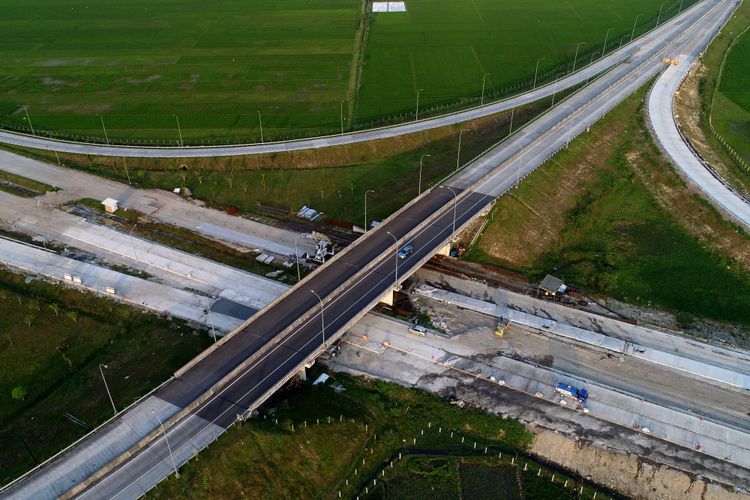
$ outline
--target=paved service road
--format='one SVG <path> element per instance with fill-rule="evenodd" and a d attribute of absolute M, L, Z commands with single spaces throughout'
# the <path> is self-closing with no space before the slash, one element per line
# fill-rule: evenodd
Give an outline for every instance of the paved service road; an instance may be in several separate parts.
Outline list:
<path fill-rule="evenodd" d="M 648 101 L 648 116 L 656 137 L 660 144 L 672 161 L 683 174 L 705 194 L 710 201 L 722 211 L 750 230 L 750 203 L 731 188 L 710 170 L 685 141 L 675 122 L 673 97 L 688 74 L 698 55 L 696 51 L 685 51 L 677 56 L 679 64 L 668 67 L 658 80 L 650 93 Z"/>
<path fill-rule="evenodd" d="M 532 123 L 504 143 L 486 153 L 445 184 L 427 192 L 350 246 L 208 351 L 152 395 L 183 411 L 164 424 L 176 465 L 184 463 L 235 422 L 237 417 L 256 407 L 323 348 L 323 343 L 346 330 L 389 290 L 426 261 L 460 229 L 499 196 L 661 70 L 662 53 L 687 45 L 703 45 L 727 20 L 737 2 L 721 0 L 706 0 L 677 21 L 671 35 L 643 46 L 636 54 Z M 116 468 L 107 460 L 90 459 L 84 467 L 67 465 L 66 454 L 3 492 L 15 496 L 53 497 L 71 488 L 66 495 L 87 498 L 136 498 L 169 474 L 173 465 L 163 433 L 156 426 L 144 445 L 122 456 Z M 396 251 L 408 241 L 415 249 L 406 259 L 397 259 Z M 65 484 L 50 477 L 65 470 Z M 322 311 L 317 295 L 324 301 Z"/>
<path fill-rule="evenodd" d="M 271 143 L 230 146 L 169 148 L 130 146 L 113 146 L 61 141 L 4 131 L 0 131 L 0 143 L 12 145 L 60 152 L 106 156 L 170 158 L 234 156 L 313 149 L 394 137 L 455 124 L 493 114 L 532 102 L 565 89 L 574 87 L 628 59 L 641 48 L 654 42 L 671 37 L 684 26 L 692 24 L 705 10 L 709 1 L 704 1 L 685 12 L 679 20 L 673 19 L 629 44 L 573 74 L 554 83 L 539 87 L 534 90 L 506 100 L 455 113 L 394 126 L 340 135 Z"/>

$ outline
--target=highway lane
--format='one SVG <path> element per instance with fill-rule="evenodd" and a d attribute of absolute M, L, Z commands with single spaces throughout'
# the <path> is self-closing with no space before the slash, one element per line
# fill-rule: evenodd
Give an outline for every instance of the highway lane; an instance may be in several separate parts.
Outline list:
<path fill-rule="evenodd" d="M 157 392 L 156 396 L 184 407 L 243 361 L 267 344 L 302 315 L 309 315 L 278 343 L 212 394 L 186 417 L 167 427 L 178 465 L 204 447 L 240 414 L 258 404 L 304 361 L 321 349 L 323 319 L 328 336 L 352 323 L 395 283 L 395 252 L 397 247 L 386 231 L 414 244 L 416 252 L 399 263 L 399 279 L 403 278 L 432 254 L 450 237 L 454 223 L 454 194 L 448 189 L 439 187 L 432 190 L 396 217 L 354 244 L 331 264 L 311 276 L 282 301 L 267 309 L 184 374 Z M 555 118 L 538 120 L 513 139 L 521 153 L 502 152 L 508 145 L 502 145 L 488 153 L 489 163 L 481 159 L 450 182 L 459 198 L 455 208 L 457 229 L 466 223 L 500 193 L 512 186 L 522 174 L 532 169 L 658 70 L 658 46 L 629 62 L 629 75 L 619 81 L 614 73 L 551 112 Z M 157 437 L 150 445 L 85 492 L 84 496 L 92 498 L 137 496 L 169 471 L 171 459 L 162 437 Z M 708 25 L 705 32 L 715 29 L 725 19 L 730 3 L 725 1 L 722 7 L 702 21 Z M 459 186 L 484 176 L 483 181 L 464 193 Z M 320 316 L 318 301 L 311 289 L 325 298 L 324 319 Z M 575 122 L 559 128 L 556 121 L 563 116 L 576 118 Z M 355 282 L 342 291 L 334 293 L 341 284 L 353 277 Z M 507 160 L 495 164 L 488 176 L 486 168 L 504 156 Z M 685 30 L 683 41 L 696 33 Z M 428 225 L 417 231 L 413 230 L 424 222 Z M 644 61 L 651 62 L 648 68 L 641 67 Z M 372 268 L 357 275 L 368 264 Z M 584 107 L 575 109 L 573 102 Z"/>
<path fill-rule="evenodd" d="M 395 281 L 395 245 L 381 237 L 379 242 L 372 240 L 368 246 L 377 249 L 375 255 L 380 255 L 378 264 L 357 282 L 325 305 L 322 318 L 318 311 L 298 327 L 279 344 L 241 375 L 198 411 L 195 416 L 214 425 L 228 426 L 235 420 L 236 416 L 250 409 L 278 384 L 286 374 L 294 371 L 320 347 L 323 319 L 329 334 L 345 328 L 357 315 L 386 292 Z M 453 196 L 442 196 L 442 202 L 448 201 L 448 209 L 443 208 L 436 221 L 406 240 L 414 245 L 415 253 L 399 263 L 402 277 L 424 258 L 428 258 L 451 234 L 454 223 Z M 478 192 L 470 192 L 459 200 L 455 207 L 456 220 L 455 224 L 458 228 L 470 220 L 493 199 L 497 191 L 505 190 L 514 183 L 517 174 L 512 160 L 476 188 Z M 615 102 L 631 92 L 658 70 L 658 65 L 652 65 L 650 71 L 624 76 L 621 89 L 594 85 L 592 92 L 607 97 L 602 99 L 583 93 L 579 96 L 581 105 L 592 107 L 586 112 L 595 115 L 605 112 Z M 530 165 L 538 163 L 555 151 L 561 141 L 566 142 L 587 125 L 587 120 L 579 120 L 545 144 L 541 144 L 536 148 L 528 148 L 523 159 Z M 287 307 L 296 307 L 295 312 L 311 307 L 315 309 L 317 300 L 311 292 L 309 298 L 304 298 L 307 287 L 303 286 L 295 292 L 302 293 L 299 303 L 280 309 L 279 316 L 293 312 Z M 390 230 L 400 239 L 410 231 L 400 218 L 390 224 L 385 224 L 375 233 L 383 233 Z M 89 491 L 110 491 L 107 478 Z M 434 210 L 424 211 L 420 202 L 409 208 L 427 217 Z M 558 130 L 543 119 L 536 125 L 553 133 Z M 326 282 L 327 289 L 332 290 L 346 278 L 342 277 L 337 280 Z M 424 198 L 433 201 L 442 188 L 435 188 Z M 529 133 L 523 136 L 527 142 L 538 140 L 538 135 Z M 470 176 L 458 176 L 456 185 L 474 179 Z M 285 317 L 281 324 L 289 324 L 289 318 Z M 413 225 L 419 218 L 409 217 Z M 161 462 L 155 459 L 155 464 L 164 464 L 164 456 Z M 565 105 L 575 107 L 576 102 Z M 326 274 L 330 267 L 319 274 Z M 351 260 L 346 269 L 353 266 Z"/>
<path fill-rule="evenodd" d="M 711 0 L 705 0 L 689 8 L 680 16 L 669 21 L 625 46 L 569 76 L 513 98 L 455 113 L 394 126 L 336 135 L 297 140 L 229 146 L 167 148 L 161 147 L 122 146 L 80 143 L 50 139 L 0 130 L 0 143 L 22 147 L 70 153 L 106 156 L 164 158 L 208 157 L 231 156 L 294 151 L 357 143 L 403 135 L 456 124 L 503 111 L 532 102 L 588 81 L 597 75 L 628 59 L 641 47 L 671 37 L 696 21 L 710 8 Z"/>
<path fill-rule="evenodd" d="M 657 141 L 675 165 L 691 183 L 698 187 L 712 204 L 746 228 L 750 230 L 750 202 L 732 188 L 716 174 L 710 170 L 710 166 L 703 161 L 688 144 L 678 128 L 674 113 L 674 96 L 687 76 L 693 63 L 698 59 L 698 50 L 679 54 L 679 64 L 669 67 L 661 76 L 654 86 L 648 97 L 648 116 Z"/>

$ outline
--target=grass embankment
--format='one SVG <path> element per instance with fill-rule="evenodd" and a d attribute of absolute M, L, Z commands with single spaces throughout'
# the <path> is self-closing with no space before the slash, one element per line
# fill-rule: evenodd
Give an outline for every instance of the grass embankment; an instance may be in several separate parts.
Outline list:
<path fill-rule="evenodd" d="M 534 437 L 520 423 L 468 408 L 462 409 L 428 393 L 388 383 L 336 375 L 346 390 L 338 394 L 328 386 L 313 386 L 309 383 L 276 396 L 267 406 L 278 408 L 272 414 L 250 420 L 231 429 L 180 471 L 180 480 L 171 477 L 147 495 L 155 498 L 336 498 L 340 490 L 344 499 L 365 494 L 366 485 L 371 492 L 373 479 L 380 481 L 385 467 L 387 481 L 397 465 L 399 451 L 405 459 L 408 454 L 435 453 L 459 457 L 472 456 L 488 458 L 491 454 L 499 464 L 498 453 L 503 452 L 503 462 L 509 462 L 517 451 L 523 453 Z M 427 488 L 419 491 L 418 499 L 431 491 Z M 488 454 L 484 455 L 484 446 L 489 447 Z M 394 460 L 394 469 L 387 465 Z"/>
<path fill-rule="evenodd" d="M 205 200 L 209 206 L 222 209 L 233 207 L 242 212 L 259 212 L 259 204 L 283 208 L 295 212 L 305 205 L 312 206 L 329 217 L 349 221 L 360 226 L 364 224 L 364 195 L 369 190 L 375 190 L 367 195 L 368 220 L 382 219 L 397 210 L 418 193 L 420 157 L 424 156 L 422 179 L 423 190 L 455 169 L 459 135 L 462 129 L 461 157 L 462 164 L 508 135 L 512 115 L 513 131 L 549 107 L 551 98 L 539 102 L 465 124 L 460 127 L 447 127 L 395 138 L 345 146 L 298 152 L 228 158 L 164 160 L 143 159 L 129 160 L 123 165 L 123 159 L 60 154 L 62 164 L 125 182 L 129 179 L 138 187 L 172 189 L 178 186 L 189 186 L 195 198 Z M 42 151 L 6 149 L 50 162 L 56 162 L 56 157 Z M 568 92 L 560 92 L 557 98 L 562 99 Z"/>
<path fill-rule="evenodd" d="M 99 362 L 108 365 L 104 371 L 116 407 L 120 410 L 169 377 L 175 369 L 193 357 L 210 343 L 206 335 L 194 336 L 192 330 L 179 325 L 93 295 L 37 281 L 26 283 L 25 277 L 0 269 L 0 462 L 0 483 L 5 483 L 52 455 L 87 432 L 87 428 L 74 422 L 66 413 L 93 427 L 112 416 L 113 411 L 99 373 Z"/>
<path fill-rule="evenodd" d="M 644 125 L 642 101 L 646 92 L 642 89 L 619 106 L 525 180 L 518 189 L 499 199 L 492 212 L 492 219 L 475 247 L 468 253 L 471 259 L 504 265 L 527 273 L 538 279 L 549 271 L 595 295 L 604 295 L 639 304 L 652 305 L 679 313 L 684 322 L 690 322 L 692 315 L 750 325 L 750 276 L 750 237 L 723 219 L 718 212 L 690 189 L 656 148 Z"/>
<path fill-rule="evenodd" d="M 750 24 L 750 3 L 744 1 L 706 51 L 700 61 L 700 65 L 694 70 L 684 84 L 676 100 L 679 119 L 684 132 L 693 144 L 721 175 L 737 189 L 750 196 L 750 170 L 735 158 L 712 131 L 711 122 L 717 132 L 732 149 L 744 157 L 745 163 L 750 163 L 750 93 L 747 88 L 746 77 L 750 69 L 750 37 L 745 31 Z"/>
<path fill-rule="evenodd" d="M 487 97 L 498 91 L 519 91 L 531 85 L 539 57 L 539 81 L 549 81 L 572 65 L 578 42 L 582 42 L 576 63 L 578 68 L 600 54 L 605 37 L 611 49 L 628 39 L 637 16 L 636 35 L 656 25 L 661 0 L 615 0 L 604 7 L 597 0 L 537 1 L 531 8 L 526 0 L 437 2 L 410 0 L 406 13 L 377 13 L 365 44 L 362 34 L 363 0 L 332 0 L 318 4 L 299 0 L 258 1 L 216 0 L 209 9 L 200 0 L 183 0 L 176 9 L 172 3 L 145 3 L 141 0 L 34 3 L 18 0 L 6 0 L 0 22 L 0 126 L 75 139 L 158 144 L 206 144 L 255 141 L 266 140 L 339 132 L 342 113 L 346 129 L 383 119 L 410 120 L 415 110 L 417 89 L 421 89 L 422 117 L 439 103 L 457 107 L 478 101 L 484 76 Z M 663 4 L 662 21 L 677 12 L 681 0 L 669 0 Z M 346 119 L 356 107 L 356 124 Z"/>
<path fill-rule="evenodd" d="M 56 191 L 55 187 L 20 176 L 6 171 L 0 170 L 0 191 L 4 191 L 18 196 L 27 197 L 33 197 L 48 191 Z"/>

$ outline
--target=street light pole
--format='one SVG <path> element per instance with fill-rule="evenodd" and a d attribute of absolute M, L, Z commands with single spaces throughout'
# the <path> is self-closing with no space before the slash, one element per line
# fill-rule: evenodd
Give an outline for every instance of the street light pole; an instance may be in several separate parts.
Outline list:
<path fill-rule="evenodd" d="M 418 89 L 417 92 L 416 106 L 415 117 L 415 121 L 418 121 L 419 107 L 419 103 L 420 95 L 423 90 L 424 89 Z"/>
<path fill-rule="evenodd" d="M 109 141 L 107 132 L 103 119 L 102 115 L 99 115 L 104 133 L 106 142 L 109 146 Z"/>
<path fill-rule="evenodd" d="M 99 366 L 100 373 L 105 386 L 105 388 L 112 406 L 115 415 L 117 415 L 117 410 L 115 406 L 114 402 L 107 384 L 106 379 L 103 372 L 103 368 L 107 368 L 107 365 L 100 363 Z"/>
<path fill-rule="evenodd" d="M 480 105 L 483 105 L 484 99 L 485 89 L 486 77 L 490 74 L 488 73 L 484 73 L 483 77 L 482 86 L 482 91 L 481 96 Z"/>
<path fill-rule="evenodd" d="M 683 4 L 684 0 L 681 0 L 678 12 L 678 16 L 681 12 L 683 7 Z"/>
<path fill-rule="evenodd" d="M 386 233 L 390 235 L 394 240 L 396 245 L 394 253 L 395 257 L 395 286 L 397 289 L 398 285 L 398 269 L 399 255 L 398 257 L 399 247 L 398 240 L 390 231 L 386 231 Z"/>
<path fill-rule="evenodd" d="M 24 111 L 31 130 L 32 135 L 35 135 L 35 130 L 34 132 L 33 126 L 28 113 L 27 107 L 28 106 L 24 105 Z"/>
<path fill-rule="evenodd" d="M 302 233 L 298 233 L 295 237 L 295 256 L 296 266 L 297 270 L 298 282 L 301 281 L 301 276 L 299 260 L 299 254 L 297 241 L 300 236 L 302 236 Z"/>
<path fill-rule="evenodd" d="M 263 128 L 262 123 L 260 110 L 257 111 L 258 116 L 260 131 L 260 133 L 261 143 L 264 143 Z"/>
<path fill-rule="evenodd" d="M 578 53 L 579 51 L 580 45 L 585 44 L 586 44 L 585 40 L 584 42 L 578 42 L 576 45 L 576 50 L 574 60 L 573 69 L 572 67 L 572 72 L 575 72 L 576 65 Z"/>
<path fill-rule="evenodd" d="M 536 63 L 535 74 L 533 83 L 532 90 L 535 89 L 537 80 L 538 70 L 540 62 L 546 58 L 543 57 L 541 58 L 539 58 Z"/>
<path fill-rule="evenodd" d="M 565 72 L 562 72 L 558 73 L 553 84 L 553 92 L 551 104 L 551 107 L 554 107 L 555 100 L 557 87 L 557 83 L 560 76 L 561 75 L 565 74 Z"/>
<path fill-rule="evenodd" d="M 321 297 L 314 290 L 310 289 L 310 290 L 318 299 L 320 303 L 321 311 L 321 319 L 322 331 L 323 343 L 323 347 L 325 347 L 325 333 L 324 312 L 324 305 Z"/>
<path fill-rule="evenodd" d="M 634 21 L 633 27 L 631 33 L 630 41 L 632 42 L 637 24 L 638 19 L 643 15 L 642 13 L 637 15 Z"/>
<path fill-rule="evenodd" d="M 658 27 L 660 20 L 660 19 L 662 12 L 663 7 L 666 2 L 661 2 L 659 13 L 657 17 L 656 27 Z"/>
<path fill-rule="evenodd" d="M 457 203 L 457 194 L 451 187 L 447 186 L 442 186 L 444 187 L 452 192 L 454 199 L 453 222 L 451 236 L 451 244 L 454 237 L 456 231 Z"/>
<path fill-rule="evenodd" d="M 375 191 L 371 189 L 370 189 L 365 192 L 364 199 L 364 216 L 365 216 L 364 220 L 365 226 L 364 225 L 365 231 L 366 233 L 368 229 L 367 208 L 367 194 L 373 192 L 371 193 L 375 193 Z"/>
<path fill-rule="evenodd" d="M 609 28 L 606 33 L 602 51 L 602 56 L 603 58 L 606 50 L 607 42 L 609 34 L 614 28 Z"/>
<path fill-rule="evenodd" d="M 423 165 L 423 161 L 425 157 L 431 157 L 431 155 L 429 154 L 423 154 L 420 159 L 419 173 L 418 190 L 418 195 L 421 194 L 422 171 Z"/>
<path fill-rule="evenodd" d="M 343 112 L 343 108 L 344 100 L 340 101 L 340 119 L 341 131 L 341 135 L 345 134 L 344 133 L 344 127 Z"/>
<path fill-rule="evenodd" d="M 512 135 L 512 131 L 514 115 L 515 106 L 513 106 L 511 111 L 510 124 L 508 136 Z"/>
<path fill-rule="evenodd" d="M 459 136 L 456 165 L 456 172 L 459 170 L 460 166 L 460 154 L 461 150 L 462 134 L 467 131 L 468 131 L 468 129 L 464 129 L 460 131 Z"/>
<path fill-rule="evenodd" d="M 175 477 L 179 479 L 180 475 L 177 468 L 168 438 L 166 431 L 163 424 L 161 420 L 154 410 L 151 410 L 152 413 L 156 418 L 159 423 L 164 435 L 167 446 L 172 463 L 175 474 Z"/>
<path fill-rule="evenodd" d="M 177 114 L 173 114 L 173 115 L 176 119 L 177 127 L 180 140 L 180 146 L 184 146 L 183 138 L 182 137 L 180 123 Z"/>

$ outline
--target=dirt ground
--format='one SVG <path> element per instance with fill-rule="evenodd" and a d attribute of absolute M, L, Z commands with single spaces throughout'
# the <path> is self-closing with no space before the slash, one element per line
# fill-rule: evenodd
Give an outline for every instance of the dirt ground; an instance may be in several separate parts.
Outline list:
<path fill-rule="evenodd" d="M 607 487 L 637 499 L 698 500 L 748 499 L 750 496 L 740 493 L 735 493 L 699 478 L 692 477 L 686 473 L 630 455 L 610 451 L 597 447 L 580 443 L 549 430 L 535 429 L 538 433 L 532 446 L 532 452 Z"/>

